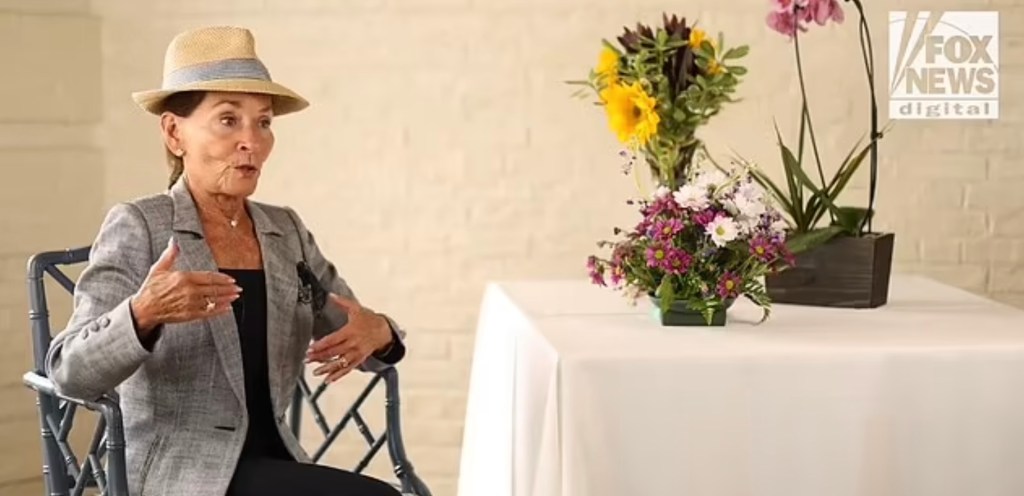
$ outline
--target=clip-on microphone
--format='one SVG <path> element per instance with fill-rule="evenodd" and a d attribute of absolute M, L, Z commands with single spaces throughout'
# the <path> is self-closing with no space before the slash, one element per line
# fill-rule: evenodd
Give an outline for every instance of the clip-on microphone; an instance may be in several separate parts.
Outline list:
<path fill-rule="evenodd" d="M 315 319 L 323 321 L 333 329 L 339 328 L 348 323 L 348 315 L 343 309 L 329 300 L 329 292 L 323 286 L 305 261 L 301 261 L 296 264 L 297 272 L 303 287 L 300 291 L 300 300 L 310 302 Z"/>

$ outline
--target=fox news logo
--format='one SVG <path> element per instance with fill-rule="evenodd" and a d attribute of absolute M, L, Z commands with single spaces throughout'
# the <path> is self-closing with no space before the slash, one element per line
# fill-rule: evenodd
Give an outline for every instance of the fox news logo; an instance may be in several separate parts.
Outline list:
<path fill-rule="evenodd" d="M 999 111 L 998 27 L 998 12 L 890 12 L 889 49 L 890 90 L 889 113 L 892 119 L 997 119 Z"/>

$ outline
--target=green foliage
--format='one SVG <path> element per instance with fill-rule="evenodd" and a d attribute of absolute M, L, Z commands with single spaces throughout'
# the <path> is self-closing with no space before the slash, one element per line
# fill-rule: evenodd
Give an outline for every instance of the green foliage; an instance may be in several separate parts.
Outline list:
<path fill-rule="evenodd" d="M 663 16 L 663 25 L 654 29 L 641 23 L 634 29 L 627 28 L 615 41 L 602 40 L 603 48 L 615 54 L 617 63 L 613 75 L 593 68 L 586 80 L 568 83 L 583 86 L 575 95 L 585 97 L 588 93 L 598 98 L 597 105 L 604 105 L 602 94 L 609 86 L 639 84 L 645 93 L 656 100 L 656 110 L 659 120 L 657 133 L 647 142 L 634 144 L 641 151 L 653 177 L 660 184 L 676 190 L 688 175 L 695 154 L 701 143 L 697 137 L 697 130 L 721 112 L 726 105 L 740 100 L 735 97 L 736 89 L 748 69 L 737 62 L 750 52 L 747 45 L 725 49 L 724 35 L 718 34 L 717 42 L 712 42 L 697 26 L 687 26 L 685 19 Z"/>

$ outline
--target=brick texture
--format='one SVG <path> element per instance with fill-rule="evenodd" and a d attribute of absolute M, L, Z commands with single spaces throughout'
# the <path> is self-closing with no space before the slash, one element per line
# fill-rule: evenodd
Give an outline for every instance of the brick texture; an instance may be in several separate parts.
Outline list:
<path fill-rule="evenodd" d="M 0 243 L 0 338 L 24 345 L 22 285 L 23 259 L 35 249 L 86 239 L 97 226 L 99 212 L 116 201 L 163 189 L 165 175 L 156 119 L 133 107 L 129 92 L 158 86 L 165 44 L 180 30 L 210 24 L 243 25 L 257 33 L 258 49 L 275 78 L 310 98 L 310 110 L 275 121 L 278 145 L 264 175 L 257 199 L 296 207 L 363 300 L 409 327 L 411 352 L 401 371 L 407 444 L 414 463 L 439 496 L 454 496 L 461 425 L 478 307 L 485 282 L 496 279 L 582 277 L 584 257 L 617 226 L 632 222 L 635 214 L 622 200 L 635 193 L 632 180 L 620 174 L 617 147 L 598 108 L 570 98 L 573 89 L 562 82 L 583 77 L 596 60 L 600 40 L 639 20 L 656 22 L 665 7 L 727 34 L 727 41 L 752 45 L 741 102 L 728 108 L 702 133 L 714 153 L 742 153 L 778 178 L 781 173 L 772 127 L 775 120 L 786 137 L 795 136 L 799 102 L 790 43 L 763 26 L 768 0 L 696 1 L 679 7 L 653 0 L 354 0 L 170 1 L 94 0 L 87 14 L 83 2 L 0 1 L 0 62 L 26 69 L 17 77 L 0 79 L 0 170 L 26 179 L 0 183 L 0 232 L 16 234 Z M 1001 120 L 993 122 L 897 121 L 882 143 L 877 227 L 896 232 L 896 269 L 925 275 L 1024 308 L 1024 205 L 1020 134 L 1024 131 L 1024 92 L 1014 83 L 1024 72 L 1024 11 L 1016 0 L 887 0 L 870 5 L 880 87 L 886 74 L 888 10 L 1000 10 L 1002 43 Z M 827 172 L 867 130 L 866 88 L 860 64 L 854 13 L 848 10 L 846 25 L 812 29 L 804 46 L 809 95 Z M 0 472 L 0 492 L 23 490 L 37 465 L 30 463 Z M 359 438 L 347 437 L 327 455 L 326 462 L 346 467 L 358 459 Z M 338 414 L 357 393 L 362 379 L 354 378 L 332 391 L 329 407 Z M 58 190 L 77 199 L 32 202 L 43 193 L 30 182 L 60 176 Z M 866 203 L 867 174 L 859 176 L 842 199 L 844 203 Z M 390 467 L 377 461 L 369 472 L 386 477 Z M 101 194 L 84 194 L 78 184 L 97 186 Z"/>
<path fill-rule="evenodd" d="M 28 327 L 25 281 L 27 258 L 34 252 L 88 244 L 102 215 L 104 169 L 95 134 L 102 115 L 100 93 L 101 77 L 100 20 L 90 14 L 88 0 L 50 0 L 42 2 L 18 0 L 0 0 L 0 66 L 5 67 L 0 83 L 0 175 L 0 239 L 0 439 L 4 439 L 4 449 L 0 451 L 0 494 L 15 496 L 41 494 L 42 488 L 39 425 L 34 395 L 21 385 L 21 375 L 32 368 L 31 342 Z M 55 322 L 68 318 L 68 298 L 55 298 L 49 306 Z M 80 434 L 90 431 L 90 418 L 85 418 L 74 438 L 81 446 Z"/>

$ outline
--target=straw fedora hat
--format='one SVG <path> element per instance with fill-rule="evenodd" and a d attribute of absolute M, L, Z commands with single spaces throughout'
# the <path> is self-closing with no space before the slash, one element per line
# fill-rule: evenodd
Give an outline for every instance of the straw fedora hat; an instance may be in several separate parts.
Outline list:
<path fill-rule="evenodd" d="M 169 95 L 179 92 L 195 90 L 253 93 L 271 95 L 275 115 L 289 114 L 306 108 L 309 104 L 303 97 L 282 85 L 272 81 L 269 72 L 256 55 L 254 37 L 248 29 L 235 27 L 207 27 L 181 33 L 172 40 L 167 49 L 164 62 L 163 81 L 159 89 L 136 92 L 132 94 L 134 101 L 147 112 L 160 115 L 162 103 Z"/>

